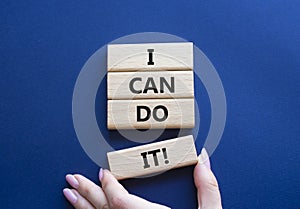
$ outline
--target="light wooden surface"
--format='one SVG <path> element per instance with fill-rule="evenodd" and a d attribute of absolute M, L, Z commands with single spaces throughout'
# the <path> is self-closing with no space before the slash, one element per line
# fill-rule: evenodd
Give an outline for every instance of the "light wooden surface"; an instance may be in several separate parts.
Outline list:
<path fill-rule="evenodd" d="M 108 99 L 128 99 L 163 98 L 194 98 L 194 86 L 193 71 L 161 71 L 147 72 L 139 71 L 137 72 L 109 72 L 107 75 L 107 93 Z"/>
<path fill-rule="evenodd" d="M 189 42 L 184 42 L 182 43 L 157 43 L 135 44 L 116 44 L 108 45 L 107 51 L 108 51 L 107 63 L 108 71 L 131 71 L 148 70 L 146 71 L 155 70 L 193 70 L 193 43 Z M 149 49 L 153 51 L 150 59 L 150 54 Z M 151 61 L 151 64 L 148 62 Z"/>
<path fill-rule="evenodd" d="M 182 128 L 194 128 L 194 98 L 190 99 L 157 99 L 135 100 L 108 100 L 107 114 L 107 121 L 108 129 L 147 129 Z M 138 119 L 145 119 L 147 115 L 147 109 L 148 107 L 151 113 L 152 114 L 148 114 L 152 117 L 145 121 L 138 121 Z M 162 121 L 158 121 L 156 118 L 160 119 Z M 141 113 L 139 118 L 138 113 Z M 167 111 L 167 118 L 165 112 Z M 158 108 L 155 110 L 153 109 Z"/>
<path fill-rule="evenodd" d="M 131 148 L 107 153 L 110 170 L 114 176 L 118 179 L 122 179 L 136 177 L 164 171 L 175 168 L 196 164 L 197 162 L 197 155 L 193 137 L 194 136 L 191 135 L 168 140 L 135 147 Z"/>

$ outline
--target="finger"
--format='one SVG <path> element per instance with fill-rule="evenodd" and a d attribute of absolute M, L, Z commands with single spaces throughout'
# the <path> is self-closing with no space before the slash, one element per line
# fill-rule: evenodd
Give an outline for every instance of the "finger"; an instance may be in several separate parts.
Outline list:
<path fill-rule="evenodd" d="M 73 187 L 84 197 L 96 207 L 101 209 L 106 207 L 107 209 L 108 207 L 108 203 L 105 195 L 102 189 L 97 185 L 88 179 L 83 176 L 78 174 L 72 175 L 71 176 L 70 174 L 66 176 L 66 179 L 71 186 Z"/>
<path fill-rule="evenodd" d="M 108 170 L 106 170 L 100 169 L 99 174 L 99 180 L 101 181 L 102 187 L 103 190 L 105 194 L 110 207 L 111 208 L 125 209 L 129 207 L 129 203 L 128 201 L 129 195 L 125 188 L 114 178 Z"/>
<path fill-rule="evenodd" d="M 77 209 L 95 209 L 95 208 L 91 203 L 78 193 L 75 189 L 71 189 L 65 188 L 63 191 L 63 193 L 67 200 Z"/>
<path fill-rule="evenodd" d="M 134 203 L 134 207 L 133 205 L 132 208 L 137 209 L 142 209 L 140 208 L 147 209 L 169 209 L 171 208 L 162 205 L 150 202 L 137 196 L 133 195 L 130 194 L 129 197 L 129 201 L 133 203 Z"/>
<path fill-rule="evenodd" d="M 110 208 L 127 209 L 142 209 L 140 208 L 147 209 L 167 209 L 167 207 L 160 205 L 152 203 L 146 200 L 136 196 L 132 195 L 130 195 L 127 191 L 115 178 L 108 170 L 103 170 L 101 169 L 99 173 L 99 178 L 102 184 L 102 187 L 105 194 L 107 198 Z"/>
<path fill-rule="evenodd" d="M 197 190 L 198 201 L 199 209 L 206 208 L 212 208 L 217 209 L 222 208 L 221 202 L 221 198 L 218 184 L 216 179 L 210 168 L 210 164 L 209 157 L 205 149 L 206 148 L 203 148 L 198 158 L 198 163 L 195 168 L 194 171 L 194 180 Z"/>

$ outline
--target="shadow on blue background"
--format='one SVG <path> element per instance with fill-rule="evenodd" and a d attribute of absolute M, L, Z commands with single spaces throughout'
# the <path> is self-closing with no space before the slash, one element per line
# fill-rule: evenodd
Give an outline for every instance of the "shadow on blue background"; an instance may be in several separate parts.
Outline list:
<path fill-rule="evenodd" d="M 300 166 L 299 151 L 300 144 L 299 113 L 300 88 L 299 37 L 299 1 L 270 0 L 266 1 L 175 1 L 118 1 L 79 1 L 65 2 L 53 0 L 45 1 L 30 1 L 2 0 L 0 4 L 0 67 L 1 71 L 0 88 L 1 101 L 0 106 L 0 165 L 1 171 L 0 208 L 72 208 L 62 195 L 62 189 L 67 186 L 63 176 L 68 173 L 82 173 L 97 183 L 98 167 L 90 160 L 81 148 L 73 129 L 71 107 L 73 88 L 81 68 L 90 55 L 103 45 L 121 36 L 137 32 L 152 31 L 170 33 L 194 42 L 209 58 L 216 68 L 224 85 L 228 108 L 226 128 L 219 146 L 211 158 L 213 169 L 219 181 L 224 208 L 254 208 L 273 209 L 300 208 L 299 185 Z M 167 204 L 176 209 L 188 209 L 197 207 L 192 175 L 193 167 L 188 167 L 170 171 L 158 176 L 145 179 L 131 179 L 122 182 L 129 191 L 154 201 Z M 204 109 L 201 113 L 201 137 L 205 137 L 209 126 L 208 122 L 210 115 L 204 112 L 208 109 L 209 103 L 203 94 Z M 201 141 L 196 147 L 200 151 Z"/>

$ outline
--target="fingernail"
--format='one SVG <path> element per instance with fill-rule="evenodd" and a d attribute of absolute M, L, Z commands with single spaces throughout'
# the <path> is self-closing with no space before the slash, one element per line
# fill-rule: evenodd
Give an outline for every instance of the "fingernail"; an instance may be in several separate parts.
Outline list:
<path fill-rule="evenodd" d="M 67 181 L 73 188 L 78 189 L 79 185 L 79 183 L 75 177 L 73 175 L 69 174 L 67 176 L 66 174 L 66 179 Z"/>
<path fill-rule="evenodd" d="M 100 168 L 99 175 L 99 180 L 102 181 L 103 175 L 103 170 L 104 169 Z"/>
<path fill-rule="evenodd" d="M 66 187 L 63 191 L 63 193 L 67 200 L 74 204 L 77 202 L 77 196 L 72 192 L 73 191 L 67 188 Z"/>
<path fill-rule="evenodd" d="M 204 147 L 201 151 L 201 153 L 198 157 L 198 163 L 200 164 L 204 164 L 207 168 L 211 169 L 209 157 L 207 152 L 205 148 Z"/>

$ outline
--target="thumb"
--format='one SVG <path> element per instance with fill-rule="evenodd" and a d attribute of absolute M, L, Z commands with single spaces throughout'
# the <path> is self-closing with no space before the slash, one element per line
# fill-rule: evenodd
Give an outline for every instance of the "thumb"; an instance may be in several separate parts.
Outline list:
<path fill-rule="evenodd" d="M 199 209 L 218 209 L 222 208 L 221 202 L 221 198 L 219 189 L 218 184 L 216 178 L 212 172 L 210 168 L 210 164 L 209 157 L 205 148 L 203 148 L 198 158 L 198 163 L 195 168 L 194 171 L 194 179 L 195 185 L 197 189 L 197 193 Z"/>
<path fill-rule="evenodd" d="M 105 194 L 110 207 L 111 209 L 117 208 L 124 209 L 128 208 L 126 204 L 127 204 L 127 200 L 129 195 L 127 191 L 112 175 L 108 170 L 104 170 L 101 168 L 99 172 L 99 180 L 101 181 L 102 187 L 103 190 Z"/>

